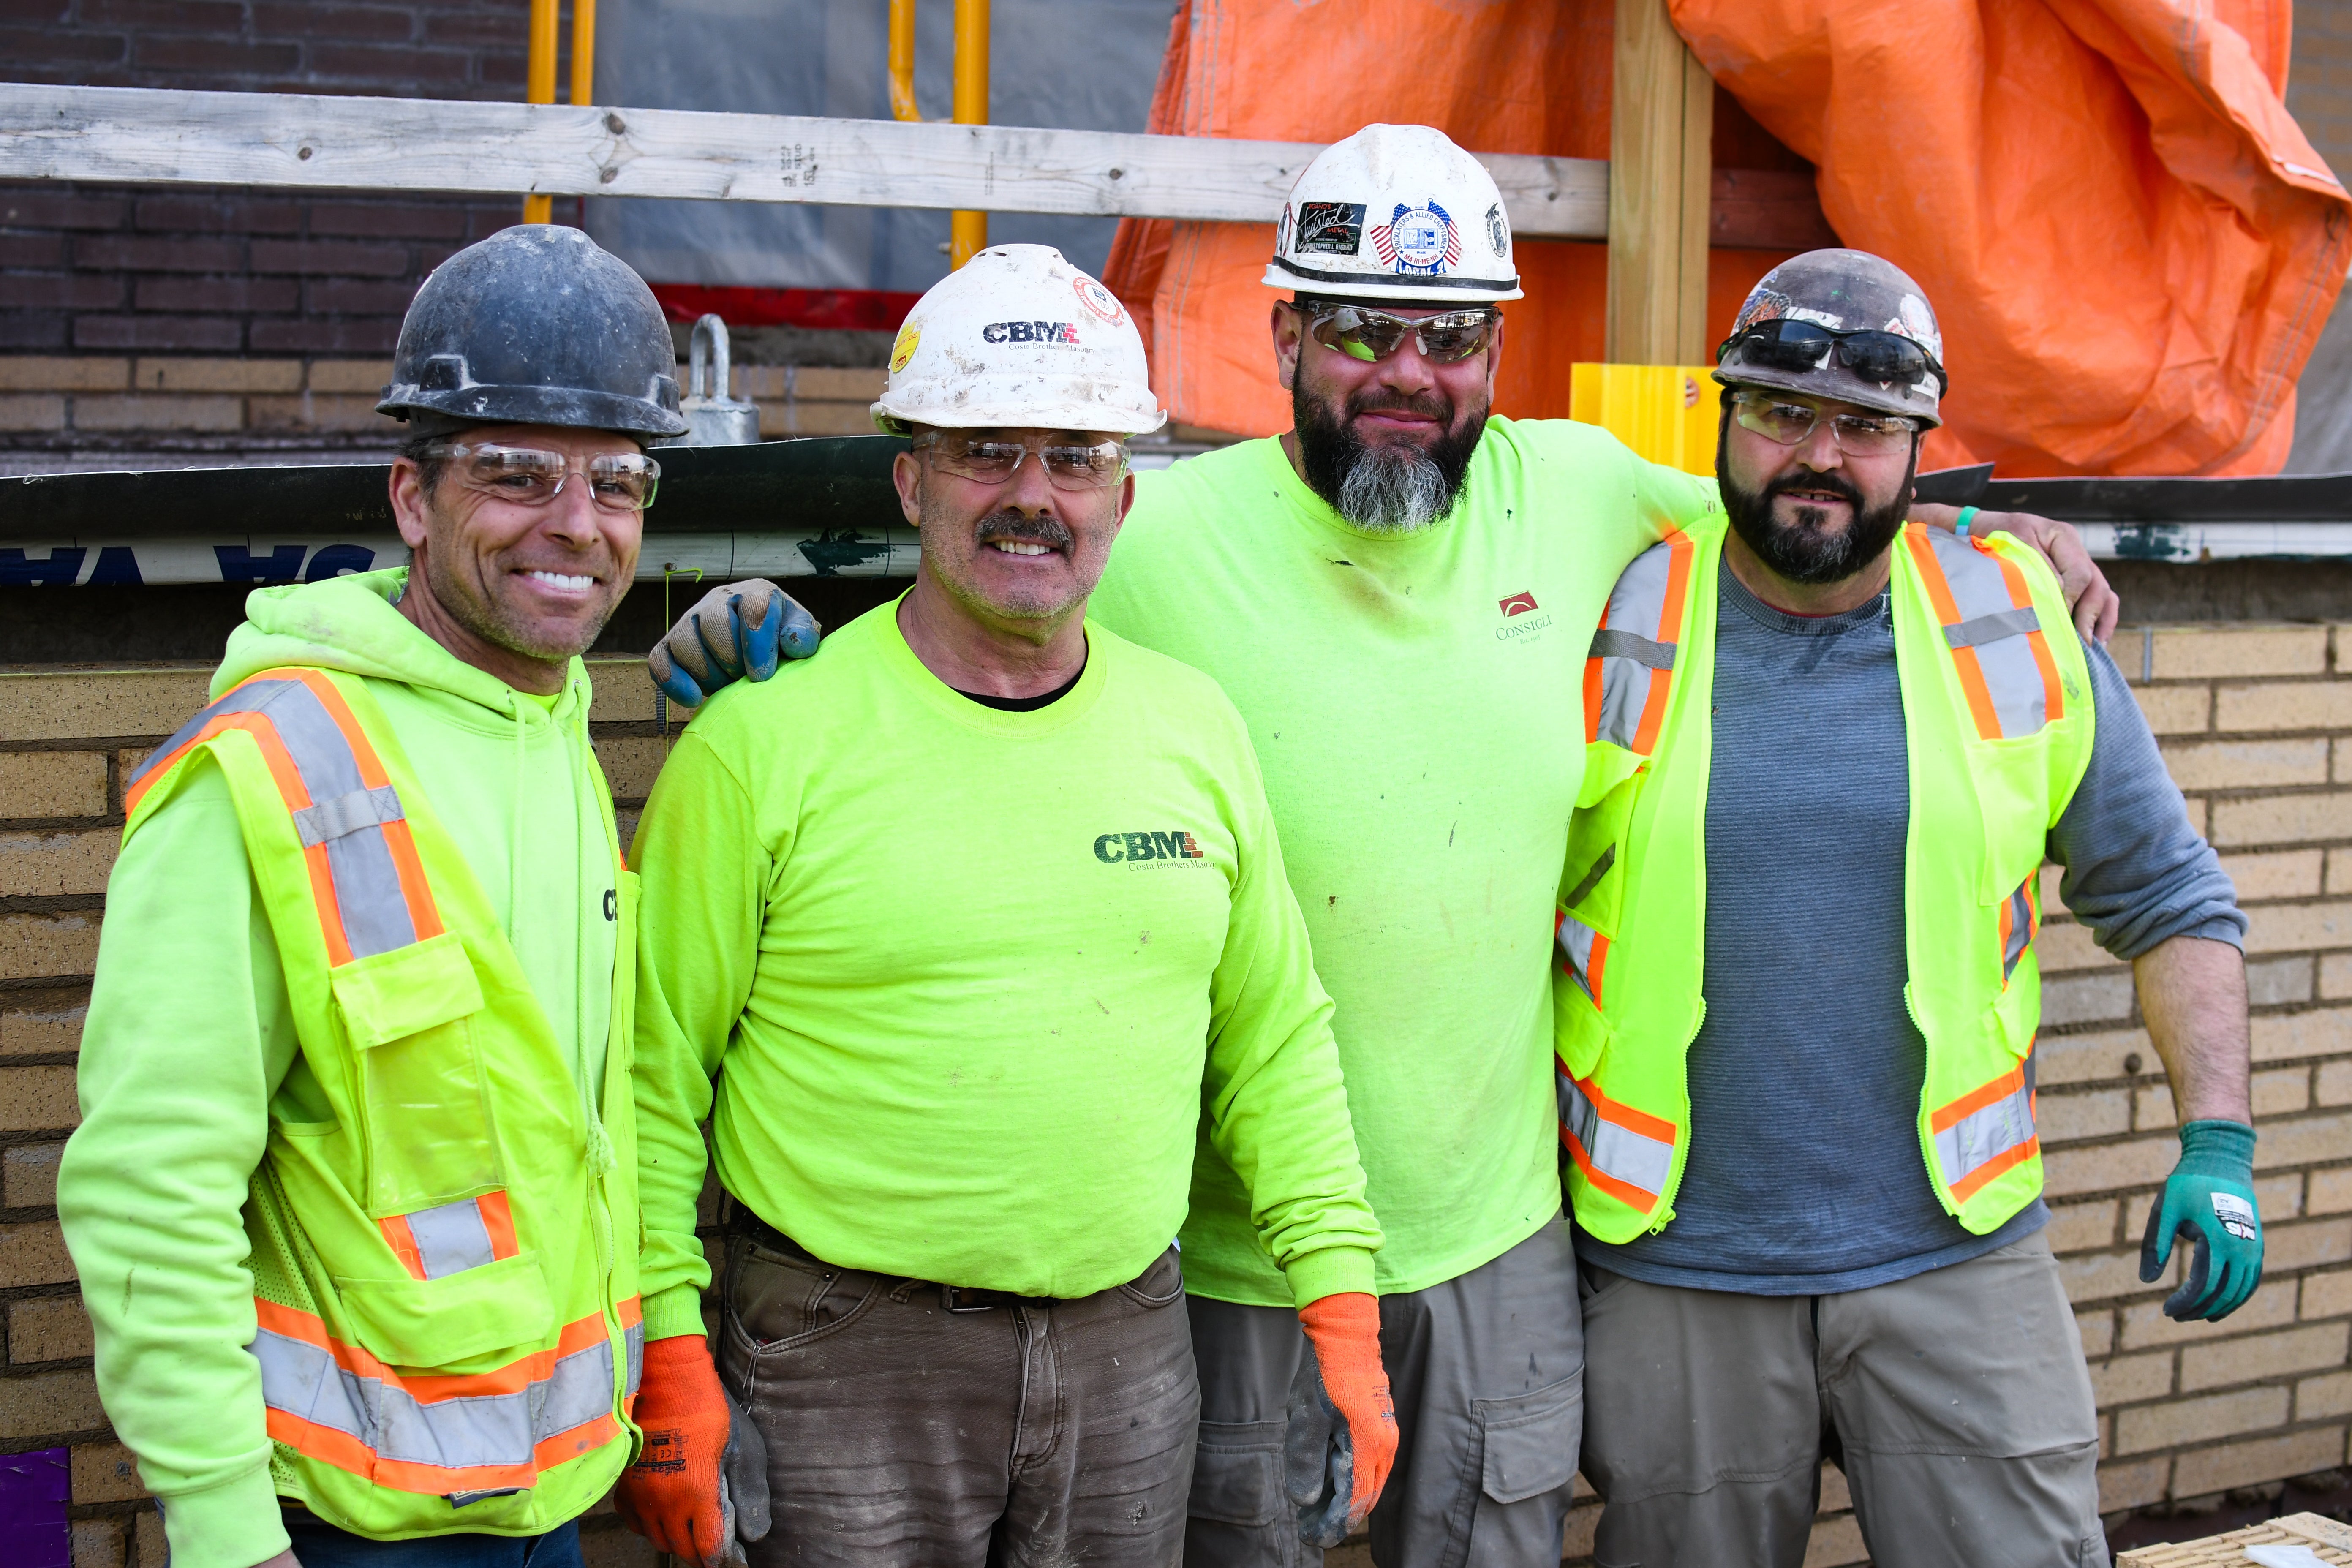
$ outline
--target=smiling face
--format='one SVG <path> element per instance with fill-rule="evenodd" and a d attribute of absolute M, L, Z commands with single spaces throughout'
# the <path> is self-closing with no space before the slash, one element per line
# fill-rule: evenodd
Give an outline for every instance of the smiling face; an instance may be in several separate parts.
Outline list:
<path fill-rule="evenodd" d="M 1868 569 L 1890 547 L 1908 511 L 1918 439 L 1888 452 L 1856 454 L 1843 450 L 1833 435 L 1834 421 L 1841 414 L 1884 419 L 1877 411 L 1845 403 L 1773 391 L 1771 401 L 1816 408 L 1812 429 L 1793 445 L 1783 445 L 1734 417 L 1727 395 L 1718 442 L 1717 473 L 1727 520 L 1738 535 L 1768 568 L 1789 582 L 1815 584 L 1841 582 Z"/>
<path fill-rule="evenodd" d="M 613 510 L 595 505 L 583 468 L 593 457 L 637 452 L 637 443 L 617 433 L 519 425 L 475 427 L 449 438 L 457 444 L 538 448 L 562 454 L 572 470 L 552 501 L 528 506 L 467 481 L 462 462 L 439 464 L 430 485 L 420 464 L 405 457 L 395 462 L 391 492 L 400 533 L 412 551 L 410 597 L 422 586 L 426 603 L 403 605 L 412 618 L 459 657 L 530 690 L 545 683 L 519 679 L 501 665 L 559 666 L 592 646 L 633 580 L 641 541 L 643 513 L 632 509 Z"/>
<path fill-rule="evenodd" d="M 929 577 L 962 612 L 989 627 L 1041 643 L 1083 610 L 1133 497 L 1131 474 L 1097 489 L 1064 489 L 1054 485 L 1034 449 L 1005 481 L 992 484 L 947 470 L 934 446 L 898 456 L 893 473 L 907 520 L 920 531 L 920 574 Z M 1005 427 L 944 432 L 950 441 L 1091 447 L 1119 437 L 1101 432 Z"/>

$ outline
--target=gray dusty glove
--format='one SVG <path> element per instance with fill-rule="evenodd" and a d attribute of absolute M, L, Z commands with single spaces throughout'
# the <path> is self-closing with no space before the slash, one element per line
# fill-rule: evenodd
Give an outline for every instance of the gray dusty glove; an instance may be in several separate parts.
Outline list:
<path fill-rule="evenodd" d="M 772 581 L 753 579 L 711 588 L 673 626 L 648 656 L 647 664 L 652 681 L 674 702 L 697 708 L 719 689 L 740 679 L 762 681 L 773 675 L 781 658 L 803 658 L 817 651 L 823 628 L 806 610 Z"/>
<path fill-rule="evenodd" d="M 745 1412 L 730 1398 L 730 1433 L 720 1468 L 720 1500 L 726 1543 L 719 1560 L 719 1568 L 749 1568 L 743 1544 L 762 1540 L 772 1527 L 771 1498 L 764 1440 Z"/>

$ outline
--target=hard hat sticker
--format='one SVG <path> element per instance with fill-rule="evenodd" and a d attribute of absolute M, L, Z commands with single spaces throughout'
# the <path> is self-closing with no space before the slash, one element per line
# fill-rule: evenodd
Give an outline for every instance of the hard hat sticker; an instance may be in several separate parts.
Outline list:
<path fill-rule="evenodd" d="M 1507 259 L 1509 252 L 1509 235 L 1500 202 L 1489 205 L 1486 216 L 1486 224 L 1490 247 L 1497 259 Z"/>
<path fill-rule="evenodd" d="M 1107 323 L 1117 326 L 1124 316 L 1123 308 L 1116 297 L 1103 285 L 1092 278 L 1081 274 L 1073 279 L 1073 288 L 1081 304 Z"/>
<path fill-rule="evenodd" d="M 1372 228 L 1374 247 L 1383 262 L 1393 265 L 1399 272 L 1424 276 L 1441 274 L 1460 261 L 1460 240 L 1454 220 L 1433 200 L 1419 207 L 1398 203 L 1390 224 Z"/>
<path fill-rule="evenodd" d="M 1360 252 L 1366 205 L 1360 203 L 1308 202 L 1300 205 L 1292 254 L 1354 256 Z"/>
<path fill-rule="evenodd" d="M 889 362 L 889 370 L 894 374 L 904 371 L 918 351 L 920 340 L 920 330 L 919 321 L 908 320 L 902 326 L 897 336 Z"/>
<path fill-rule="evenodd" d="M 2237 1194 L 2215 1191 L 2211 1195 L 2212 1205 L 2218 1221 L 2230 1235 L 2241 1239 L 2253 1239 L 2258 1233 L 2258 1223 L 2253 1207 Z"/>
<path fill-rule="evenodd" d="M 992 344 L 1010 342 L 1055 343 L 1080 346 L 1077 323 L 1066 321 L 1017 321 L 990 323 L 982 328 L 982 334 L 984 342 Z"/>

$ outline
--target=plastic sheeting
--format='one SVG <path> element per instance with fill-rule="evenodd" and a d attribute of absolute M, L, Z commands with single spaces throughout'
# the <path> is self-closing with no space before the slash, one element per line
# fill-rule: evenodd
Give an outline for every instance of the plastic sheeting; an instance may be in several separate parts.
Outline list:
<path fill-rule="evenodd" d="M 1940 313 L 1955 386 L 1922 467 L 1995 460 L 2002 474 L 2275 472 L 2294 439 L 2294 385 L 2352 260 L 2352 205 L 2280 102 L 2290 43 L 2287 0 L 1671 0 L 1675 23 L 1716 77 L 1769 132 L 1817 165 L 1823 211 L 1847 244 L 1885 254 L 1923 283 Z M 1371 119 L 1431 122 L 1477 151 L 1606 157 L 1612 40 L 1608 0 L 1361 0 L 1344 7 L 1288 0 L 1193 0 L 1175 20 L 1150 128 L 1183 134 L 1331 141 Z M 1274 384 L 1265 319 L 1273 294 L 1256 282 L 1272 243 L 1271 226 L 1128 222 L 1105 279 L 1149 324 L 1157 385 L 1179 421 L 1257 434 L 1287 427 L 1287 402 Z M 1510 324 L 1496 406 L 1516 416 L 1566 416 L 1572 362 L 1600 359 L 1606 254 L 1597 246 L 1527 241 L 1519 247 L 1529 299 L 1507 310 Z M 1716 252 L 1710 267 L 1710 318 L 1771 264 L 1771 255 Z"/>

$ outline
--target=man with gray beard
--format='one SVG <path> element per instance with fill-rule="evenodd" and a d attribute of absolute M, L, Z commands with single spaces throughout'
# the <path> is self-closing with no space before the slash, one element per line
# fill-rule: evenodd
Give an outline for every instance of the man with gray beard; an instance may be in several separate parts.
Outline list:
<path fill-rule="evenodd" d="M 1715 481 L 1646 463 L 1594 426 L 1491 416 L 1506 302 L 1521 297 L 1502 198 L 1482 165 L 1433 129 L 1373 124 L 1318 154 L 1290 195 L 1265 280 L 1287 295 L 1271 307 L 1276 372 L 1294 400 L 1294 429 L 1138 476 L 1137 500 L 1089 606 L 1097 623 L 1214 676 L 1247 722 L 1320 975 L 1338 1005 L 1333 1024 L 1370 1196 L 1385 1237 L 1374 1271 L 1401 1447 L 1370 1529 L 1376 1563 L 1556 1564 L 1581 1436 L 1583 1348 L 1557 1162 L 1549 938 L 1587 742 L 1577 695 L 1608 591 L 1626 564 L 1663 536 L 1717 512 Z M 1345 1445 L 1292 1385 L 1306 1346 L 1281 1274 L 1255 1237 L 1245 1180 L 1202 1138 L 1181 1243 L 1202 1409 L 1185 1547 L 1195 1568 L 1271 1568 L 1312 1561 L 1338 1539 L 1320 1498 L 1347 1489 Z M 2087 629 L 2115 604 L 2067 530 L 2028 518 L 2001 526 L 2058 543 Z M 723 605 L 715 625 L 680 624 L 670 647 L 700 665 L 699 645 L 731 647 Z M 1951 510 L 1919 507 L 1911 515 L 1948 527 Z"/>

